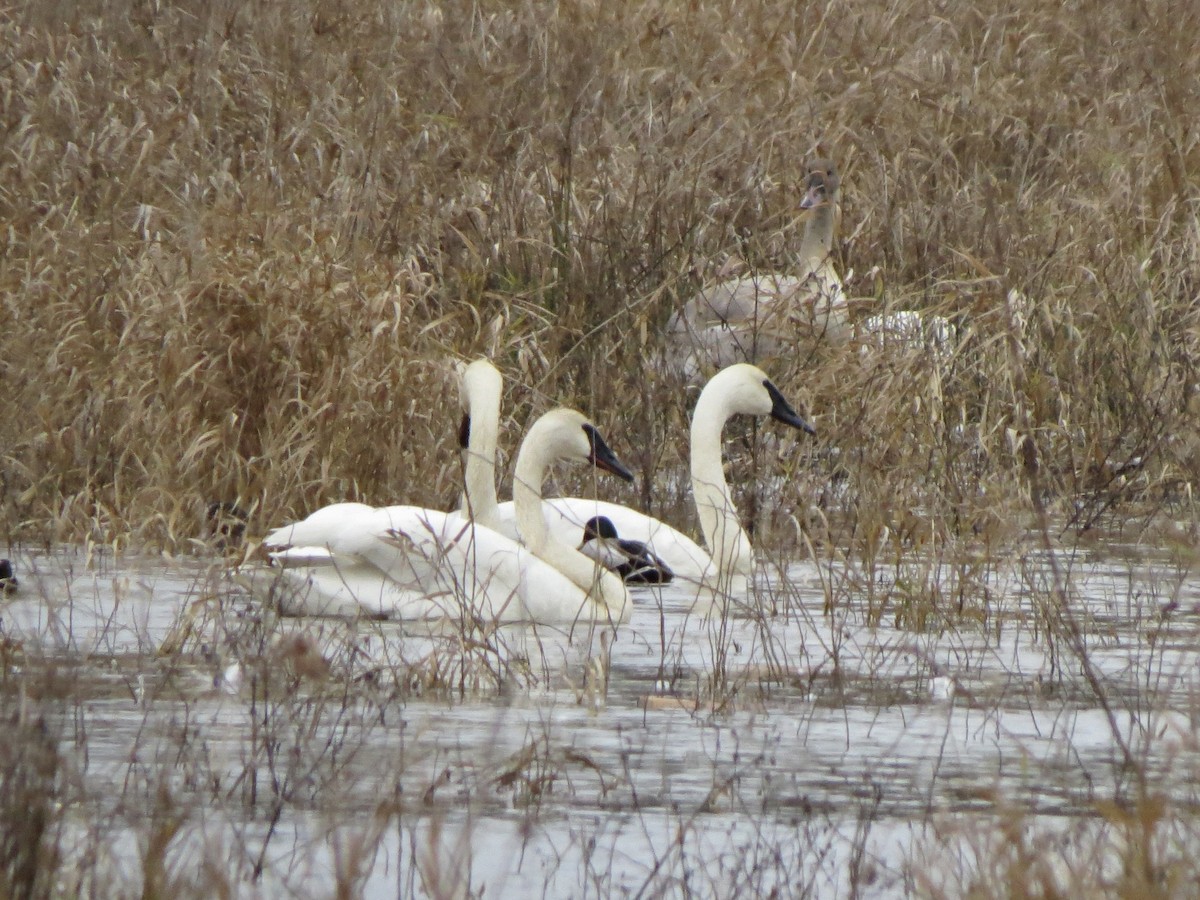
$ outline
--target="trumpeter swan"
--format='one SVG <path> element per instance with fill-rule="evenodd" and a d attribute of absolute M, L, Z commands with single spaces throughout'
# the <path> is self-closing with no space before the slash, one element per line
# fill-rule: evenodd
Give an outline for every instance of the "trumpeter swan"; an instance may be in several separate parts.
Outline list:
<path fill-rule="evenodd" d="M 713 376 L 702 391 L 693 414 L 691 428 L 691 481 L 694 500 L 707 549 L 660 520 L 619 504 L 586 498 L 554 498 L 543 504 L 552 530 L 559 533 L 564 541 L 578 541 L 589 518 L 606 516 L 623 537 L 645 543 L 649 551 L 672 570 L 676 582 L 697 583 L 707 601 L 745 597 L 754 564 L 752 546 L 741 524 L 723 472 L 721 436 L 725 422 L 735 414 L 764 415 L 813 435 L 814 429 L 798 415 L 762 370 L 750 364 L 734 364 Z M 500 504 L 501 520 L 515 515 L 510 504 Z"/>
<path fill-rule="evenodd" d="M 464 413 L 458 438 L 464 455 L 464 491 L 459 508 L 461 513 L 475 522 L 491 527 L 496 527 L 495 460 L 503 382 L 501 374 L 489 360 L 481 359 L 468 364 L 456 363 L 455 367 Z M 313 568 L 333 565 L 336 560 L 326 547 L 293 546 L 270 554 L 273 564 L 291 568 Z M 335 504 L 326 508 L 333 523 L 339 515 L 355 520 L 367 507 L 361 504 Z M 343 575 L 334 577 L 353 577 L 350 561 L 342 561 Z M 332 614 L 343 615 L 344 611 L 334 608 Z"/>
<path fill-rule="evenodd" d="M 374 508 L 358 504 L 338 504 L 317 511 L 303 521 L 274 531 L 262 542 L 269 547 L 299 546 L 324 548 L 332 554 L 333 564 L 307 570 L 284 569 L 283 575 L 302 582 L 297 593 L 301 611 L 357 608 L 371 614 L 402 619 L 469 618 L 487 621 L 518 621 L 567 625 L 579 622 L 621 623 L 631 614 L 628 594 L 619 577 L 601 568 L 547 528 L 541 501 L 541 485 L 550 466 L 558 461 L 584 461 L 631 481 L 633 476 L 617 459 L 593 425 L 579 412 L 558 408 L 538 418 L 520 447 L 513 480 L 516 521 L 523 545 L 468 519 L 460 512 L 446 513 L 409 506 Z"/>
<path fill-rule="evenodd" d="M 667 323 L 668 362 L 690 381 L 696 381 L 706 372 L 738 362 L 757 362 L 778 353 L 788 342 L 805 335 L 841 342 L 850 335 L 847 301 L 832 259 L 839 177 L 833 161 L 815 159 L 807 169 L 806 192 L 799 208 L 810 211 L 799 253 L 799 268 L 796 275 L 767 272 L 730 279 L 703 288 Z"/>

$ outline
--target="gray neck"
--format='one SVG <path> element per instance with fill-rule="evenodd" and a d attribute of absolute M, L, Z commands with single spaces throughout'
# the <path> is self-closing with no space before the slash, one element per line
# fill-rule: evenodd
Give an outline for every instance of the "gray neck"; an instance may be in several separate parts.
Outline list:
<path fill-rule="evenodd" d="M 814 268 L 827 260 L 832 252 L 835 221 L 836 215 L 834 203 L 825 203 L 812 211 L 807 222 L 800 252 L 801 258 L 812 264 Z"/>

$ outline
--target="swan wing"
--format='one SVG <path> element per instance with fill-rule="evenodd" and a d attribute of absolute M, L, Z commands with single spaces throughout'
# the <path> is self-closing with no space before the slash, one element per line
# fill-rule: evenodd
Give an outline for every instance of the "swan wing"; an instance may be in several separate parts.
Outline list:
<path fill-rule="evenodd" d="M 418 603 L 420 598 L 385 579 L 380 579 L 378 570 L 369 565 L 335 557 L 331 553 L 328 564 L 312 568 L 294 567 L 282 569 L 279 574 L 281 589 L 277 594 L 281 613 L 290 616 L 310 616 L 354 619 L 362 617 L 383 619 L 398 618 L 401 611 L 412 612 L 414 603 Z"/>
<path fill-rule="evenodd" d="M 269 552 L 269 556 L 273 564 L 283 568 L 306 568 L 325 567 L 335 565 L 337 561 L 333 553 L 324 547 L 314 546 L 300 546 Z"/>
<path fill-rule="evenodd" d="M 301 521 L 284 526 L 269 533 L 262 541 L 263 546 L 274 553 L 286 553 L 295 548 L 328 548 L 344 532 L 362 528 L 371 521 L 377 508 L 360 503 L 336 503 L 317 510 Z M 304 555 L 298 552 L 294 558 L 298 560 Z"/>
<path fill-rule="evenodd" d="M 268 537 L 277 543 L 288 538 L 305 542 L 301 549 L 320 564 L 283 570 L 292 592 L 282 604 L 285 613 L 305 615 L 368 616 L 412 620 L 468 616 L 485 621 L 532 621 L 549 624 L 566 624 L 592 618 L 590 596 L 567 577 L 502 534 L 472 523 L 460 515 L 413 507 L 370 508 L 317 513 L 307 521 L 275 531 Z M 324 540 L 324 547 L 307 543 Z"/>

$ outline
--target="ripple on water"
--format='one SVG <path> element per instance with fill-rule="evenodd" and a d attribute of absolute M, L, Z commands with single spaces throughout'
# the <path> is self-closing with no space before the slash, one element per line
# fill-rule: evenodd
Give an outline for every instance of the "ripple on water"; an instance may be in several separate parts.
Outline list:
<path fill-rule="evenodd" d="M 686 869 L 709 885 L 811 884 L 846 890 L 850 860 L 869 847 L 878 894 L 897 890 L 922 838 L 937 821 L 996 829 L 1006 810 L 1019 810 L 1030 822 L 1091 821 L 1104 804 L 1129 792 L 1132 760 L 1158 792 L 1194 809 L 1198 769 L 1195 582 L 1153 570 L 1153 562 L 1095 561 L 1071 574 L 1073 630 L 1047 641 L 1045 600 L 1016 578 L 987 629 L 972 623 L 911 632 L 845 598 L 826 613 L 825 572 L 802 562 L 763 585 L 770 602 L 762 611 L 719 620 L 689 614 L 690 598 L 678 585 L 638 592 L 634 622 L 610 640 L 594 633 L 512 628 L 488 637 L 487 646 L 448 650 L 446 632 L 400 625 L 275 622 L 210 563 L 126 557 L 89 568 L 67 552 L 19 556 L 23 593 L 2 606 L 7 666 L 2 693 L 8 707 L 57 714 L 61 751 L 78 774 L 83 802 L 113 810 L 108 844 L 116 855 L 136 853 L 142 820 L 131 812 L 162 783 L 187 812 L 179 841 L 197 854 L 228 854 L 244 876 L 255 844 L 268 844 L 262 893 L 328 883 L 335 858 L 352 835 L 374 841 L 365 894 L 393 895 L 421 852 L 459 861 L 475 885 L 496 896 L 510 890 L 669 889 Z M 311 636 L 331 673 L 306 676 L 277 632 Z M 430 691 L 413 682 L 439 665 L 450 684 L 486 684 L 483 694 Z M 156 656 L 164 640 L 178 638 L 185 621 L 191 629 L 183 655 Z M 272 797 L 282 798 L 277 821 L 263 825 Z M 204 597 L 217 611 L 193 612 Z M 668 694 L 681 702 L 648 702 Z"/>

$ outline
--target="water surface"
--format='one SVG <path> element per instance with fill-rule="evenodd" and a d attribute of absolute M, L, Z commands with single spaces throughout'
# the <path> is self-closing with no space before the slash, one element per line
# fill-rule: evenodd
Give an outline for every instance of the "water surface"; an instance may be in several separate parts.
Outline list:
<path fill-rule="evenodd" d="M 326 896 L 339 878 L 370 896 L 517 892 L 553 896 L 764 893 L 891 896 L 940 888 L 963 893 L 1016 822 L 1050 854 L 1061 883 L 1120 869 L 1114 810 L 1136 809 L 1150 796 L 1167 799 L 1175 816 L 1197 809 L 1200 583 L 1160 557 L 1115 546 L 1086 558 L 1033 554 L 992 575 L 986 616 L 940 611 L 918 630 L 895 602 L 880 611 L 878 601 L 905 573 L 866 573 L 801 561 L 764 575 L 754 613 L 708 621 L 691 614 L 685 588 L 640 591 L 632 625 L 615 634 L 516 628 L 471 636 L 388 623 L 280 620 L 244 588 L 270 573 L 229 573 L 216 561 L 91 557 L 72 551 L 16 555 L 24 589 L 3 607 L 5 715 L 48 717 L 71 789 L 63 810 L 81 884 L 137 884 L 156 821 L 173 816 L 168 858 L 180 873 L 221 872 L 239 896 Z M 1195 852 L 1195 831 L 1159 829 L 1164 859 Z"/>

